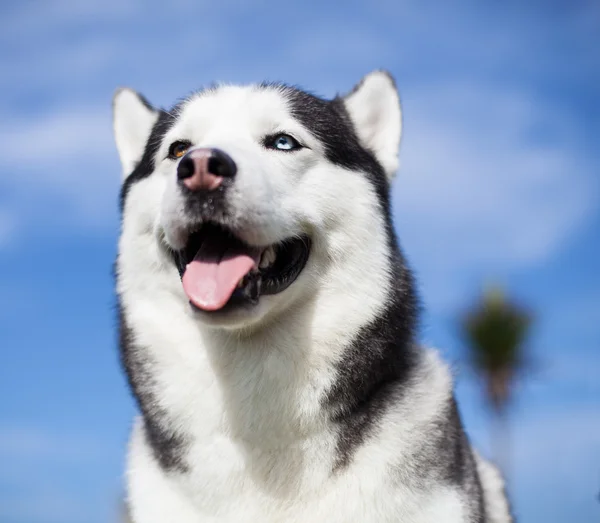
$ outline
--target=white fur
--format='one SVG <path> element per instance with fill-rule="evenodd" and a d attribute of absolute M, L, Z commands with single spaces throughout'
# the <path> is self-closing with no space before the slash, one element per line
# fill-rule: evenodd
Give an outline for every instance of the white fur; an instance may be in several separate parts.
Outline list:
<path fill-rule="evenodd" d="M 489 523 L 504 523 L 510 519 L 510 510 L 507 499 L 504 493 L 505 486 L 504 481 L 498 469 L 475 452 L 476 463 L 481 483 L 485 493 L 485 500 L 486 510 L 489 519 Z"/>
<path fill-rule="evenodd" d="M 158 117 L 158 112 L 147 109 L 137 93 L 127 88 L 120 88 L 115 93 L 113 100 L 113 128 L 118 151 L 122 166 L 123 178 L 133 171 L 136 163 L 140 160 L 152 128 Z"/>
<path fill-rule="evenodd" d="M 398 93 L 392 79 L 386 72 L 376 71 L 365 77 L 356 89 L 345 99 L 345 104 L 358 132 L 363 146 L 375 153 L 390 179 L 394 176 L 398 168 L 398 151 L 401 135 L 401 111 Z"/>
<path fill-rule="evenodd" d="M 203 465 L 188 476 L 166 475 L 158 466 L 144 440 L 138 423 L 133 435 L 129 460 L 129 492 L 134 521 L 142 523 L 157 523 L 169 520 L 188 523 L 199 521 L 228 523 L 241 522 L 287 523 L 360 521 L 365 523 L 407 521 L 414 523 L 465 523 L 465 508 L 469 503 L 458 491 L 440 486 L 429 489 L 417 489 L 398 480 L 412 471 L 398 462 L 399 457 L 407 455 L 421 443 L 449 393 L 450 377 L 444 366 L 432 351 L 425 360 L 419 379 L 413 382 L 411 393 L 388 414 L 382 425 L 383 431 L 359 452 L 350 468 L 337 478 L 330 475 L 334 434 L 327 431 L 293 442 L 282 440 L 281 446 L 270 446 L 253 439 L 251 455 L 243 443 L 233 441 L 224 427 L 196 442 L 190 460 Z M 202 405 L 206 409 L 214 398 L 210 396 Z M 211 412 L 206 410 L 202 413 L 210 420 Z M 398 469 L 391 473 L 390 466 Z"/>
<path fill-rule="evenodd" d="M 192 442 L 186 457 L 190 471 L 165 473 L 156 463 L 138 422 L 132 436 L 128 468 L 129 499 L 134 523 L 266 522 L 359 522 L 463 523 L 469 503 L 459 491 L 449 488 L 417 488 L 397 479 L 411 474 L 402 460 L 421 442 L 451 393 L 451 379 L 445 367 L 433 353 L 424 353 L 418 376 L 406 386 L 411 390 L 387 413 L 376 435 L 359 448 L 347 470 L 332 476 L 337 435 L 321 406 L 345 347 L 385 306 L 390 280 L 387 240 L 377 198 L 365 175 L 332 165 L 325 157 L 320 144 L 291 114 L 285 98 L 275 89 L 227 86 L 195 96 L 183 105 L 177 120 L 155 155 L 155 173 L 131 186 L 126 202 L 118 262 L 118 290 L 136 341 L 153 364 L 157 404 Z M 236 232 L 248 243 L 264 246 L 298 234 L 309 234 L 313 242 L 310 259 L 296 282 L 277 296 L 263 296 L 255 310 L 215 320 L 193 314 L 166 246 L 179 249 L 185 240 L 186 217 L 175 181 L 176 162 L 165 158 L 170 142 L 184 137 L 198 147 L 221 147 L 233 156 L 239 168 L 232 194 Z M 361 137 L 391 173 L 400 127 L 391 123 L 392 102 L 386 101 L 388 78 L 375 73 L 347 101 L 352 118 L 366 128 Z M 156 114 L 124 93 L 116 104 L 115 133 L 125 172 L 142 156 L 138 138 L 147 134 Z M 276 131 L 290 132 L 309 147 L 289 155 L 262 148 L 260 137 Z M 144 128 L 138 135 L 128 127 L 136 121 Z M 348 197 L 340 199 L 340 187 Z"/>

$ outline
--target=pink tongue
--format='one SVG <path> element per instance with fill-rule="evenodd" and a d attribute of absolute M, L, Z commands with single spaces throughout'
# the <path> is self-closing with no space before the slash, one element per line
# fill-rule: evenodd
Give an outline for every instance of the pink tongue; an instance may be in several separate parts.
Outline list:
<path fill-rule="evenodd" d="M 258 262 L 259 252 L 250 252 L 240 247 L 218 248 L 207 238 L 193 260 L 187 266 L 182 279 L 183 288 L 190 301 L 197 307 L 206 311 L 213 311 L 221 309 L 228 301 L 241 280 Z"/>

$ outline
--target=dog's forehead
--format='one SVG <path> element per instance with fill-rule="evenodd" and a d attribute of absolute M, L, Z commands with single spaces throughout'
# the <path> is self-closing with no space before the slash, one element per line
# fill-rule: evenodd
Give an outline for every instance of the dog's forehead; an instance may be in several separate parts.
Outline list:
<path fill-rule="evenodd" d="M 180 104 L 176 111 L 177 119 L 174 126 L 184 128 L 225 124 L 241 125 L 249 129 L 256 127 L 260 128 L 283 124 L 294 119 L 293 108 L 286 90 L 282 87 L 253 85 L 247 86 L 225 85 L 196 93 Z"/>

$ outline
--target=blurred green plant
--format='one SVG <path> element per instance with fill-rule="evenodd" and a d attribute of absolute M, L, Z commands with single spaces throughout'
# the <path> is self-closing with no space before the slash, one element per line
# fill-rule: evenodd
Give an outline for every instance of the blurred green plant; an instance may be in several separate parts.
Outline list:
<path fill-rule="evenodd" d="M 508 474 L 510 457 L 509 446 L 509 427 L 507 411 L 514 395 L 515 378 L 529 365 L 525 345 L 531 328 L 532 318 L 528 310 L 507 299 L 501 287 L 490 287 L 484 292 L 482 298 L 461 318 L 460 327 L 468 349 L 469 363 L 482 380 L 485 393 L 485 398 L 495 421 L 492 442 L 496 462 L 502 468 L 504 473 Z"/>

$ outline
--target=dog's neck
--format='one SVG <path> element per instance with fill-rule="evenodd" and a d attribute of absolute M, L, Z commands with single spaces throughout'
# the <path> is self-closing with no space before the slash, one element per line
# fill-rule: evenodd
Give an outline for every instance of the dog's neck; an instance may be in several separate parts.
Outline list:
<path fill-rule="evenodd" d="M 122 297 L 125 321 L 132 332 L 138 358 L 148 362 L 128 370 L 129 374 L 142 371 L 151 374 L 150 384 L 143 386 L 153 388 L 153 400 L 173 419 L 168 422 L 195 431 L 215 431 L 218 425 L 231 436 L 262 446 L 278 445 L 291 440 L 304 438 L 322 430 L 326 421 L 322 406 L 326 394 L 336 377 L 335 367 L 342 355 L 344 346 L 354 336 L 357 324 L 349 314 L 352 297 L 344 296 L 346 309 L 336 302 L 339 298 L 323 293 L 289 309 L 272 320 L 266 328 L 235 332 L 203 325 L 194 315 L 187 302 L 167 292 L 149 296 L 147 288 L 129 289 Z M 134 382 L 137 376 L 129 376 Z"/>

